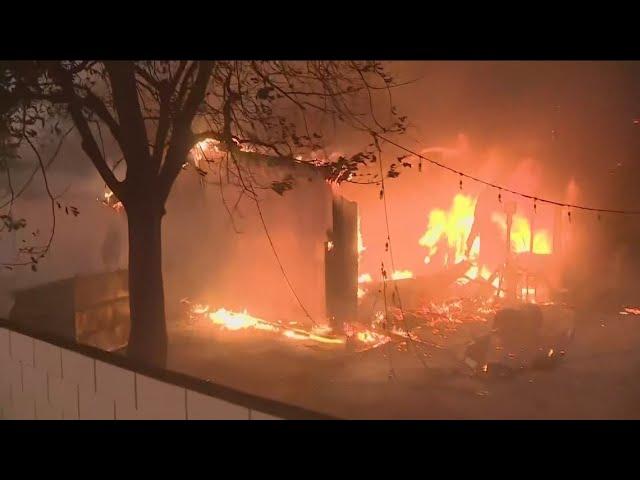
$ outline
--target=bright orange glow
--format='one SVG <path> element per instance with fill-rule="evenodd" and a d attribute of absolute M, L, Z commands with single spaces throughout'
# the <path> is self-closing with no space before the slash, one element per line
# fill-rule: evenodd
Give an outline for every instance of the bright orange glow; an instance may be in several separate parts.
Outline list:
<path fill-rule="evenodd" d="M 528 219 L 518 214 L 514 214 L 511 232 L 511 248 L 514 253 L 522 253 L 530 251 L 531 227 Z M 552 254 L 552 242 L 549 234 L 546 230 L 540 229 L 534 233 L 533 244 L 533 254 Z M 491 219 L 502 229 L 506 239 L 507 230 L 506 215 L 500 212 L 494 212 Z"/>
<path fill-rule="evenodd" d="M 364 273 L 358 276 L 358 283 L 368 283 L 372 281 L 372 278 L 370 274 L 368 273 Z"/>
<path fill-rule="evenodd" d="M 426 231 L 418 241 L 419 245 L 427 248 L 427 256 L 424 263 L 430 263 L 431 257 L 437 253 L 445 241 L 448 248 L 446 255 L 446 264 L 452 264 L 465 260 L 466 241 L 474 221 L 474 212 L 476 200 L 469 196 L 461 194 L 456 194 L 453 200 L 452 205 L 448 211 L 437 209 L 431 210 Z"/>
<path fill-rule="evenodd" d="M 468 250 L 467 242 L 474 224 L 477 200 L 474 196 L 456 193 L 448 210 L 435 208 L 429 212 L 427 229 L 417 242 L 428 250 L 424 260 L 424 264 L 431 265 L 437 259 L 437 266 L 448 266 L 468 260 L 470 266 L 466 273 L 455 282 L 459 285 L 464 285 L 479 278 L 489 281 L 496 290 L 499 286 L 499 277 L 491 278 L 497 264 L 487 265 L 479 263 L 482 237 L 476 237 Z M 547 255 L 552 253 L 552 238 L 547 228 L 536 228 L 533 232 L 533 242 L 531 242 L 532 235 L 531 220 L 525 215 L 514 213 L 512 217 L 511 232 L 511 252 L 518 254 L 532 252 L 537 255 Z M 495 209 L 490 215 L 490 221 L 497 225 L 504 241 L 497 240 L 484 247 L 492 250 L 490 257 L 500 258 L 505 249 L 507 230 L 507 215 L 497 203 Z M 522 297 L 531 301 L 535 294 L 535 288 L 528 291 L 522 290 Z M 543 227 L 547 227 L 544 216 L 539 214 L 533 220 L 543 221 Z"/>
<path fill-rule="evenodd" d="M 286 327 L 280 323 L 272 322 L 250 315 L 245 309 L 243 312 L 235 312 L 222 308 L 210 313 L 208 305 L 195 304 L 191 308 L 191 314 L 200 317 L 206 318 L 214 324 L 219 326 L 223 329 L 233 331 L 237 331 L 245 329 L 252 329 L 275 332 L 281 334 L 285 337 L 296 340 L 306 340 L 329 344 L 345 344 L 345 338 L 331 335 L 331 328 L 327 326 L 319 326 L 315 327 L 310 331 L 299 328 Z"/>
<path fill-rule="evenodd" d="M 376 348 L 390 341 L 390 337 L 378 333 L 370 330 L 365 330 L 357 332 L 355 335 L 357 340 L 363 343 L 368 344 L 372 348 Z"/>
<path fill-rule="evenodd" d="M 226 308 L 221 308 L 216 311 L 208 314 L 209 319 L 214 323 L 220 325 L 229 330 L 237 330 L 249 328 L 259 328 L 258 326 L 263 326 L 268 328 L 260 328 L 267 330 L 273 329 L 273 327 L 260 319 L 249 315 L 246 310 L 240 313 L 233 312 L 225 309 Z"/>
<path fill-rule="evenodd" d="M 115 197 L 113 192 L 107 188 L 104 193 L 102 199 L 98 198 L 99 201 L 106 206 L 107 206 L 119 213 L 124 211 L 124 207 L 121 201 L 120 201 Z"/>
<path fill-rule="evenodd" d="M 356 351 L 363 351 L 373 349 L 385 344 L 392 340 L 391 338 L 383 333 L 367 328 L 361 325 L 351 324 L 345 324 L 345 332 L 346 336 L 351 338 L 362 344 L 360 347 L 356 347 Z M 375 321 L 374 326 L 375 328 Z"/>
<path fill-rule="evenodd" d="M 412 278 L 414 277 L 413 273 L 409 270 L 397 270 L 392 273 L 392 279 L 395 280 L 399 280 Z"/>
<path fill-rule="evenodd" d="M 640 315 L 640 308 L 627 307 L 623 309 L 625 310 L 619 312 L 619 314 L 624 315 Z"/>
<path fill-rule="evenodd" d="M 363 253 L 366 249 L 364 245 L 361 230 L 361 226 L 360 215 L 358 215 L 357 218 L 357 247 L 359 259 L 360 259 Z"/>
<path fill-rule="evenodd" d="M 205 139 L 195 144 L 190 153 L 196 166 L 200 167 L 201 162 L 208 160 L 211 161 L 221 156 L 221 152 L 218 146 L 220 142 L 214 139 Z"/>

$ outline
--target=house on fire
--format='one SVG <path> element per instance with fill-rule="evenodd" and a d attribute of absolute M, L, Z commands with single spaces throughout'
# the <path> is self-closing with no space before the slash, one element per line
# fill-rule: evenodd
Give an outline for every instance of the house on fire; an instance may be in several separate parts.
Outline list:
<path fill-rule="evenodd" d="M 334 328 L 341 328 L 341 323 L 355 317 L 357 308 L 358 253 L 357 248 L 357 205 L 343 198 L 335 187 L 327 181 L 325 169 L 307 163 L 244 152 L 235 165 L 220 160 L 212 163 L 204 176 L 205 166 L 194 160 L 195 173 L 187 168 L 177 181 L 168 202 L 163 228 L 163 266 L 168 323 L 184 314 L 183 301 L 201 302 L 235 311 L 245 311 L 268 320 L 305 324 L 310 316 L 315 322 L 329 319 Z M 72 277 L 49 284 L 21 288 L 16 293 L 10 319 L 37 328 L 41 322 L 49 332 L 106 349 L 120 348 L 128 330 L 126 269 L 126 254 L 118 261 L 87 261 L 92 269 L 76 272 Z M 105 242 L 126 242 L 126 221 L 121 209 L 101 207 L 100 215 L 112 216 L 108 232 L 92 239 L 79 255 L 104 256 Z M 50 302 L 52 298 L 66 298 L 65 308 L 57 308 L 56 322 L 51 322 L 44 317 L 57 307 Z M 82 200 L 96 205 L 94 197 Z M 119 248 L 126 252 L 126 243 Z"/>

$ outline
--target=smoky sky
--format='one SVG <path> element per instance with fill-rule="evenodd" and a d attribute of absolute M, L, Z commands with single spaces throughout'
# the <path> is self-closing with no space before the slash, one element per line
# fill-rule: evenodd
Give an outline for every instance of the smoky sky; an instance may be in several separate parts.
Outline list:
<path fill-rule="evenodd" d="M 631 190 L 640 170 L 640 62 L 479 61 L 393 61 L 387 64 L 398 82 L 411 82 L 393 89 L 393 101 L 400 113 L 408 117 L 410 128 L 399 140 L 411 148 L 455 145 L 459 135 L 464 135 L 472 150 L 480 155 L 495 148 L 504 151 L 516 161 L 524 157 L 530 157 L 553 169 L 553 175 L 562 185 L 567 177 L 573 177 L 598 200 L 608 202 L 607 206 L 624 207 L 619 203 L 635 199 L 621 195 L 621 190 Z M 62 188 L 66 188 L 65 177 L 71 179 L 97 177 L 93 167 L 80 148 L 77 136 L 72 132 L 52 170 Z M 343 127 L 336 135 L 327 135 L 331 142 L 327 149 L 356 150 L 361 148 L 367 140 Z M 114 162 L 121 155 L 105 135 L 105 146 L 109 161 Z M 53 149 L 53 141 L 47 138 L 48 150 Z M 475 165 L 465 165 L 472 174 Z"/>
<path fill-rule="evenodd" d="M 582 188 L 592 192 L 596 198 L 622 208 L 623 197 L 602 198 L 620 185 L 632 184 L 639 177 L 640 125 L 633 121 L 640 119 L 640 62 L 457 62 L 395 62 L 392 67 L 400 79 L 417 79 L 411 84 L 397 89 L 394 94 L 400 109 L 407 114 L 413 127 L 406 135 L 425 145 L 452 143 L 454 136 L 461 133 L 466 135 L 474 150 L 480 151 L 501 146 L 509 150 L 515 158 L 529 156 L 554 169 L 554 175 L 560 177 L 574 176 Z"/>

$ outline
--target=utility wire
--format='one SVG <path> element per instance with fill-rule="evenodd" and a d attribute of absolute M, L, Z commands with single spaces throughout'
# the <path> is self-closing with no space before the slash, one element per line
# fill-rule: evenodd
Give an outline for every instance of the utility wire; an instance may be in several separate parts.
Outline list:
<path fill-rule="evenodd" d="M 582 205 L 561 202 L 524 193 L 484 180 L 429 158 L 414 151 L 375 132 L 371 132 L 372 135 L 406 152 L 430 163 L 438 167 L 449 171 L 458 175 L 462 178 L 467 178 L 478 183 L 497 189 L 499 191 L 509 193 L 538 202 L 573 209 L 601 213 L 605 213 L 629 215 L 640 215 L 640 210 L 626 210 L 598 208 Z"/>

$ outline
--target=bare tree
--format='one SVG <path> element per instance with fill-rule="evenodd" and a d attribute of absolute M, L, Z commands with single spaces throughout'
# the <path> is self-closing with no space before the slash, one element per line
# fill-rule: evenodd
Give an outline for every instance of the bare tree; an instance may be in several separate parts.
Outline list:
<path fill-rule="evenodd" d="M 167 342 L 161 257 L 161 225 L 167 199 L 194 146 L 204 139 L 213 139 L 239 182 L 250 194 L 255 189 L 238 166 L 237 155 L 244 154 L 283 158 L 293 162 L 312 161 L 327 170 L 328 179 L 339 181 L 352 181 L 359 165 L 376 160 L 373 148 L 332 162 L 322 155 L 326 127 L 348 128 L 368 134 L 404 132 L 406 118 L 399 117 L 392 103 L 391 88 L 396 85 L 383 65 L 375 61 L 317 61 L 299 62 L 265 61 L 31 61 L 0 63 L 0 105 L 6 137 L 16 144 L 28 146 L 37 159 L 37 170 L 45 179 L 49 160 L 41 158 L 37 139 L 46 131 L 63 138 L 69 125 L 78 132 L 84 152 L 109 188 L 123 204 L 128 220 L 131 332 L 128 351 L 132 357 L 156 363 L 165 363 Z M 122 157 L 113 163 L 104 154 L 104 144 L 108 141 L 118 146 Z M 280 193 L 290 187 L 288 183 L 275 182 L 270 187 Z M 48 251 L 50 242 L 30 257 L 35 262 Z M 8 207 L 16 200 L 20 187 L 12 186 Z M 116 176 L 115 167 L 123 162 L 125 168 L 124 179 Z M 48 190 L 55 216 L 55 197 Z M 200 175 L 206 175 L 206 169 L 197 164 Z M 10 165 L 4 161 L 6 173 L 10 176 Z"/>

